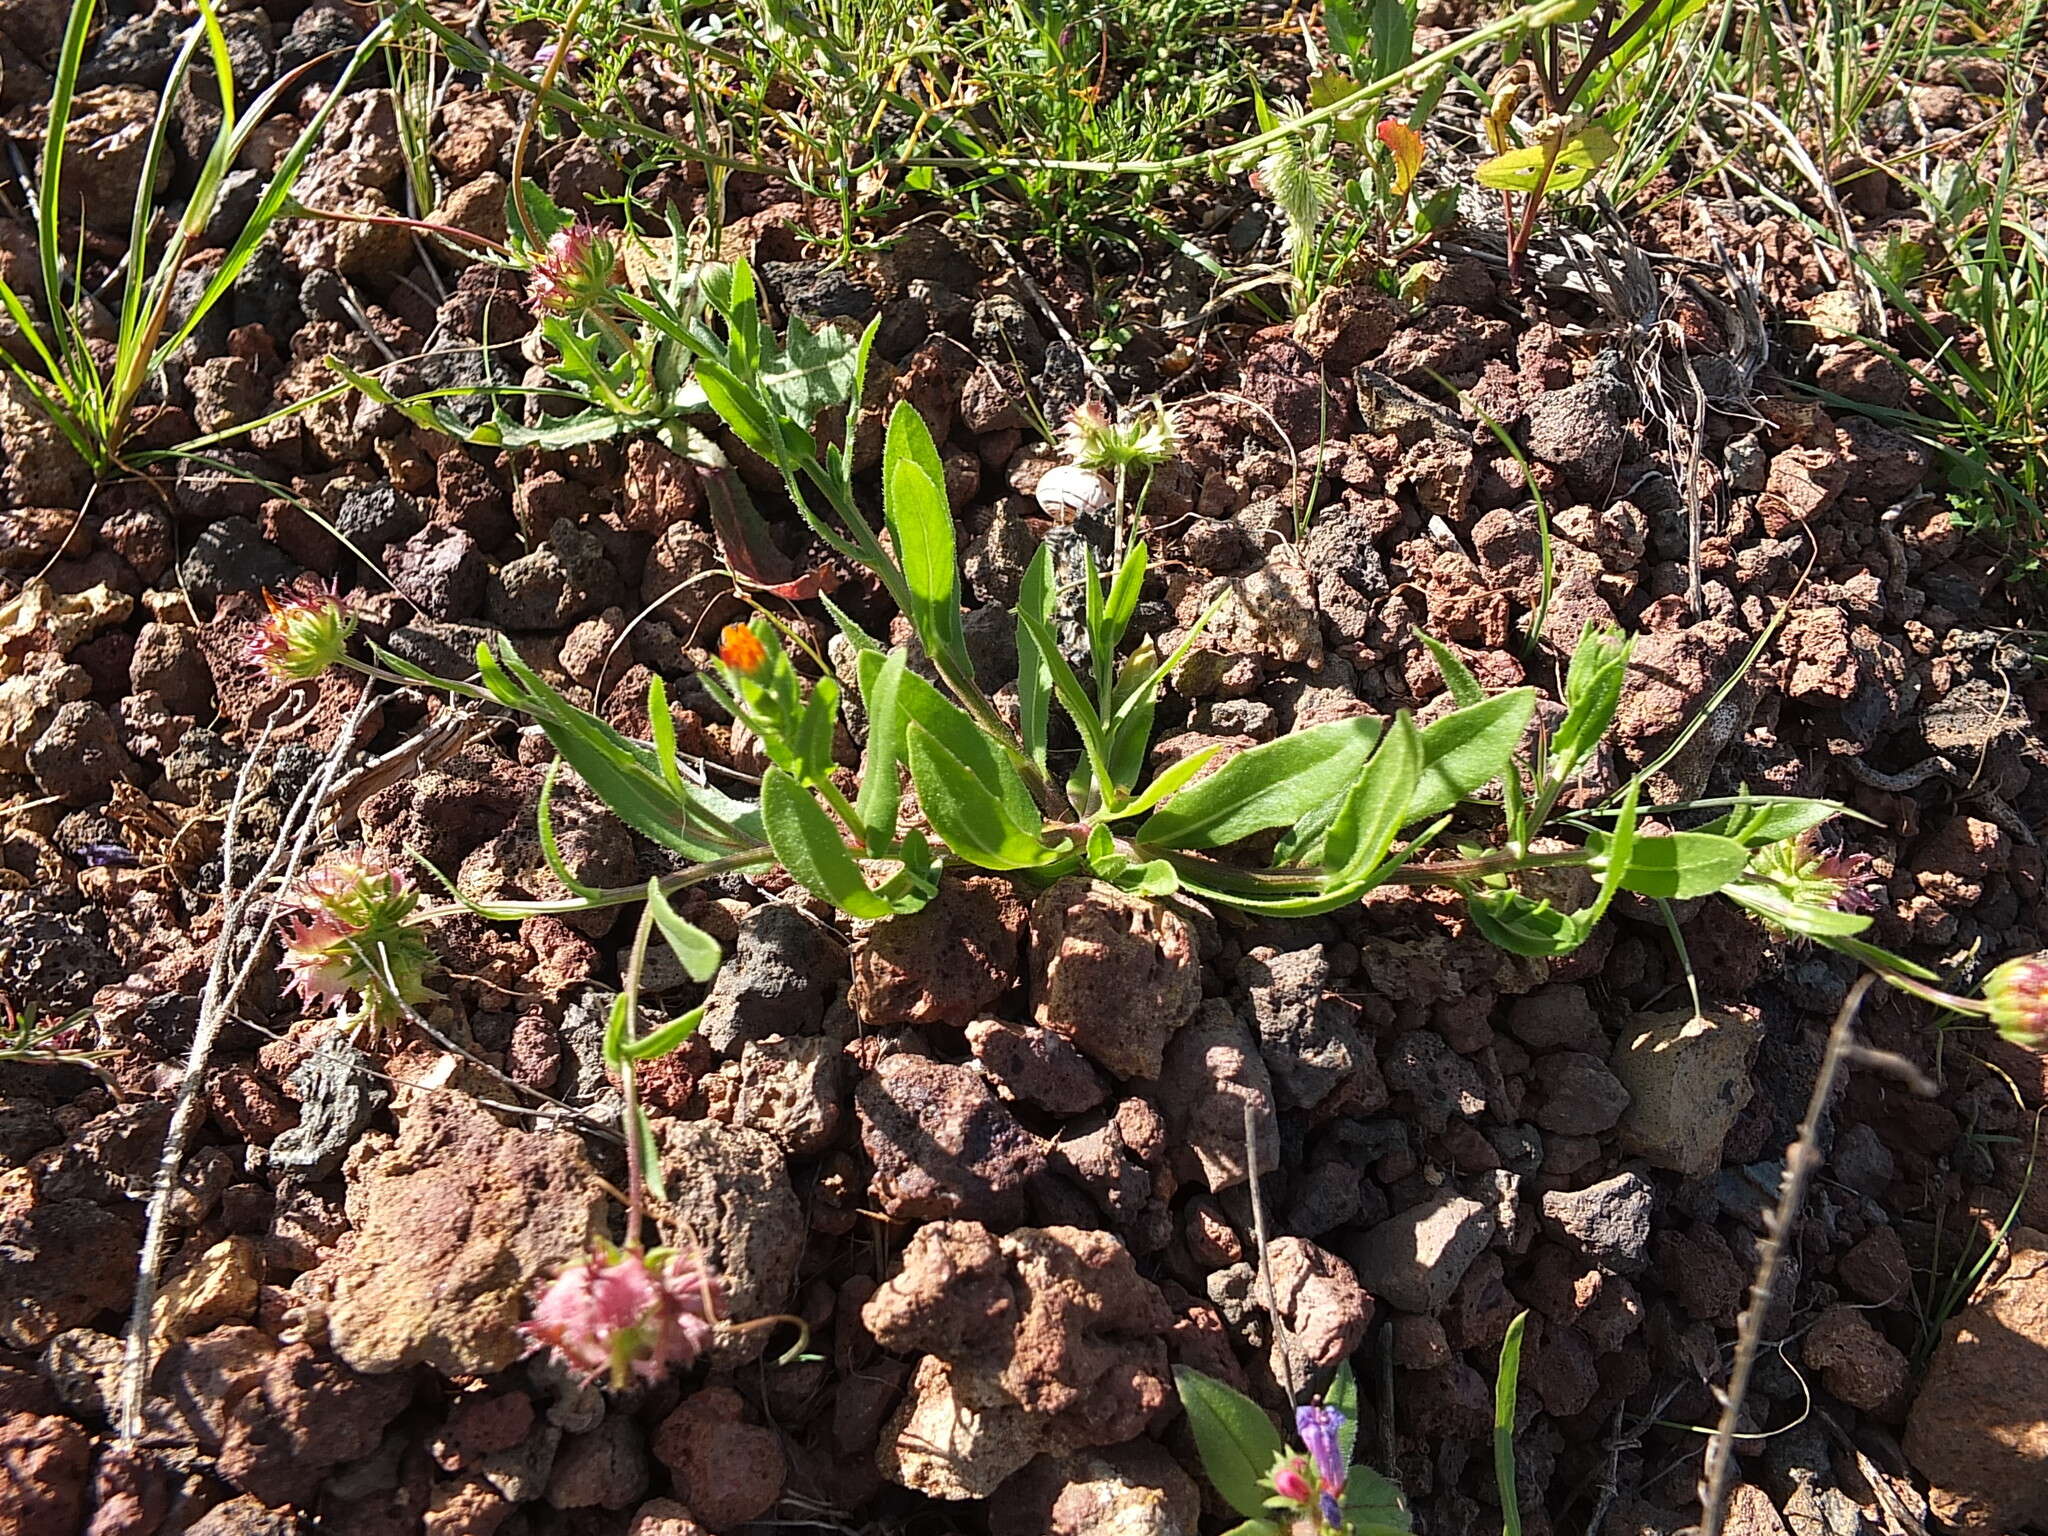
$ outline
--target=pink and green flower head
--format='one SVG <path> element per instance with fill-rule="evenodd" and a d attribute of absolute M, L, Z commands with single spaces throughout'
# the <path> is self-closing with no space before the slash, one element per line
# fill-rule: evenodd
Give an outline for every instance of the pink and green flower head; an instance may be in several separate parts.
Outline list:
<path fill-rule="evenodd" d="M 266 590 L 263 595 L 268 611 L 247 643 L 248 660 L 279 683 L 299 682 L 313 679 L 344 658 L 357 622 L 333 587 L 309 578 L 288 589 L 282 597 Z"/>
<path fill-rule="evenodd" d="M 1869 854 L 1822 851 L 1816 828 L 1759 849 L 1752 859 L 1752 870 L 1775 886 L 1784 896 L 1799 906 L 1867 914 L 1877 911 L 1881 889 Z"/>
<path fill-rule="evenodd" d="M 1306 1507 L 1315 1499 L 1316 1487 L 1306 1458 L 1298 1453 L 1283 1453 L 1267 1479 L 1276 1497 L 1293 1505 Z"/>
<path fill-rule="evenodd" d="M 413 920 L 420 895 L 403 872 L 367 849 L 331 854 L 300 878 L 281 898 L 289 913 L 282 926 L 284 971 L 302 1003 L 347 1013 L 351 998 L 360 1004 L 354 1017 L 373 1033 L 397 1026 L 408 1010 L 436 996 L 424 982 L 435 961 Z"/>
<path fill-rule="evenodd" d="M 2048 950 L 2004 962 L 1988 975 L 1981 990 L 1989 1015 L 2001 1038 L 2029 1050 L 2048 1051 Z"/>
<path fill-rule="evenodd" d="M 663 1248 L 646 1255 L 605 1244 L 558 1276 L 535 1300 L 531 1317 L 521 1328 L 537 1346 L 552 1350 L 563 1362 L 592 1380 L 605 1375 L 615 1391 L 635 1380 L 655 1382 L 671 1369 L 688 1367 L 710 1343 L 720 1298 L 717 1283 L 697 1261 Z"/>
<path fill-rule="evenodd" d="M 550 236 L 545 253 L 532 262 L 528 298 L 537 309 L 570 316 L 606 303 L 624 277 L 623 255 L 614 231 L 581 221 Z"/>

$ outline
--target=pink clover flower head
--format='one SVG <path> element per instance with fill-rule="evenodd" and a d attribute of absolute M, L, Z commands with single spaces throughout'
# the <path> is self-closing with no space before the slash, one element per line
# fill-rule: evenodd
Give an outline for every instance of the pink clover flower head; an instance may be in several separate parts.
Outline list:
<path fill-rule="evenodd" d="M 718 1286 L 697 1263 L 662 1249 L 648 1255 L 604 1245 L 595 1248 L 585 1260 L 569 1267 L 541 1292 L 523 1329 L 538 1347 L 545 1347 L 590 1380 L 605 1374 L 616 1391 L 632 1381 L 655 1382 L 671 1369 L 688 1367 L 711 1343 Z"/>
<path fill-rule="evenodd" d="M 344 658 L 357 622 L 332 586 L 307 577 L 280 596 L 266 590 L 263 595 L 268 611 L 247 642 L 246 655 L 249 662 L 280 683 L 307 681 L 317 677 Z"/>
<path fill-rule="evenodd" d="M 345 1018 L 350 997 L 360 999 L 355 1017 L 373 1034 L 398 1026 L 408 1010 L 436 996 L 424 981 L 435 960 L 413 920 L 420 896 L 405 873 L 368 849 L 333 853 L 300 878 L 282 897 L 289 914 L 282 928 L 284 952 L 281 964 L 303 1004 L 333 1006 Z"/>
<path fill-rule="evenodd" d="M 550 236 L 545 254 L 533 261 L 529 285 L 529 300 L 537 309 L 569 316 L 604 303 L 624 277 L 623 256 L 615 232 L 581 221 Z"/>
<path fill-rule="evenodd" d="M 288 985 L 305 1005 L 331 1005 L 345 1000 L 356 984 L 359 963 L 347 951 L 346 942 L 353 932 L 325 913 L 301 914 L 286 920 L 283 931 L 284 952 L 281 964 L 288 976 Z"/>
<path fill-rule="evenodd" d="M 1991 1020 L 2001 1038 L 2028 1050 L 2048 1051 L 2048 950 L 2004 962 L 1988 975 L 1982 989 Z"/>
<path fill-rule="evenodd" d="M 1795 836 L 1759 849 L 1753 856 L 1752 871 L 1771 883 L 1790 901 L 1805 908 L 1868 914 L 1878 911 L 1882 889 L 1870 854 L 1858 852 L 1829 852 L 1822 850 L 1817 829 L 1810 828 Z"/>

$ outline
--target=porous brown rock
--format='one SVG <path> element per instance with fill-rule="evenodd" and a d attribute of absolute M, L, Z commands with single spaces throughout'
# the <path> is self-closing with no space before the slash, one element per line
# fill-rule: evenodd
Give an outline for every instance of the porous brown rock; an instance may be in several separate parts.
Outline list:
<path fill-rule="evenodd" d="M 979 875 L 962 880 L 944 878 L 934 900 L 918 912 L 886 919 L 871 927 L 853 954 L 853 981 L 847 1002 L 868 1026 L 943 1024 L 961 1028 L 1004 994 L 1017 978 L 1027 916 L 1026 905 L 1008 881 Z"/>
<path fill-rule="evenodd" d="M 864 1147 L 874 1167 L 873 1192 L 879 1207 L 892 1218 L 937 1220 L 958 1217 L 1005 1227 L 1023 1219 L 1026 1188 L 1041 1175 L 1045 1163 L 1038 1139 L 1020 1125 L 974 1069 L 901 1053 L 884 1059 L 857 1087 L 855 1099 Z"/>
<path fill-rule="evenodd" d="M 2009 1235 L 2010 1255 L 2003 1272 L 1984 1287 L 1975 1302 L 1947 1323 L 1911 1410 L 1903 1443 L 1908 1460 L 1931 1482 L 1930 1505 L 1944 1524 L 1976 1536 L 1991 1536 L 2048 1520 L 2048 1374 L 2041 1366 L 2048 1353 L 2048 1233 L 2017 1226 Z"/>
<path fill-rule="evenodd" d="M 652 1124 L 668 1196 L 649 1207 L 662 1232 L 686 1235 L 722 1288 L 726 1315 L 741 1322 L 775 1315 L 787 1309 L 805 1232 L 804 1212 L 791 1186 L 783 1152 L 773 1139 L 761 1131 L 704 1120 L 686 1121 L 658 1118 Z M 767 1330 L 723 1332 L 712 1345 L 713 1359 L 733 1366 L 759 1357 L 769 1344 Z"/>
<path fill-rule="evenodd" d="M 1219 999 L 1204 1002 L 1199 1016 L 1172 1037 L 1159 1072 L 1159 1101 L 1171 1133 L 1175 1171 L 1183 1177 L 1202 1180 L 1213 1193 L 1243 1182 L 1247 1179 L 1246 1113 L 1248 1107 L 1256 1124 L 1269 1125 L 1274 1108 L 1271 1081 L 1252 1029 Z M 1278 1165 L 1278 1147 L 1269 1135 L 1258 1142 L 1258 1173 L 1272 1172 Z"/>
<path fill-rule="evenodd" d="M 1197 949 L 1193 930 L 1184 918 L 1158 904 L 1095 880 L 1072 876 L 1055 883 L 1036 900 L 1030 917 L 1032 1002 L 1035 1021 L 1072 1042 L 1082 1052 L 1121 1078 L 1157 1078 L 1167 1042 L 1192 1014 L 1201 999 Z"/>
<path fill-rule="evenodd" d="M 364 1376 L 308 1343 L 295 1343 L 276 1350 L 252 1385 L 229 1409 L 218 1464 L 222 1479 L 270 1505 L 306 1503 L 321 1486 L 329 1468 L 370 1455 L 387 1426 L 413 1396 L 413 1382 L 403 1375 Z"/>
<path fill-rule="evenodd" d="M 1750 1064 L 1762 1034 L 1761 1018 L 1751 1009 L 1729 1006 L 1698 1015 L 1689 1009 L 1638 1017 L 1621 1031 L 1608 1064 L 1629 1098 L 1619 1123 L 1623 1148 L 1662 1168 L 1693 1176 L 1709 1174 L 1719 1167 L 1724 1141 L 1751 1097 Z"/>
<path fill-rule="evenodd" d="M 512 1364 L 524 1347 L 517 1330 L 530 1291 L 583 1254 L 596 1230 L 603 1197 L 580 1145 L 573 1136 L 512 1129 L 463 1094 L 426 1094 L 401 1117 L 399 1137 L 366 1140 L 350 1158 L 347 1206 L 354 1238 L 327 1263 L 334 1291 L 328 1321 L 335 1354 L 355 1369 L 376 1374 L 424 1363 L 449 1376 L 490 1374 Z"/>
<path fill-rule="evenodd" d="M 661 1422 L 653 1442 L 654 1456 L 672 1471 L 681 1500 L 697 1523 L 713 1531 L 728 1531 L 766 1515 L 780 1499 L 788 1467 L 780 1436 L 772 1429 L 747 1422 L 745 1401 L 730 1388 L 713 1386 L 695 1392 Z"/>
<path fill-rule="evenodd" d="M 0 1342 L 20 1351 L 37 1349 L 63 1330 L 87 1322 L 104 1309 L 123 1307 L 132 1292 L 137 1234 L 117 1217 L 87 1200 L 45 1197 L 29 1169 L 0 1171 Z"/>
<path fill-rule="evenodd" d="M 1139 1276 L 1126 1248 L 1110 1233 L 1067 1227 L 1023 1228 L 997 1238 L 979 1223 L 950 1221 L 927 1225 L 907 1245 L 900 1270 L 862 1307 L 862 1320 L 880 1345 L 895 1352 L 924 1351 L 908 1399 L 884 1431 L 879 1457 L 884 1475 L 942 1498 L 979 1497 L 1042 1450 L 1068 1450 L 1119 1443 L 1138 1435 L 1171 1394 L 1164 1336 L 1174 1320 L 1157 1286 Z"/>

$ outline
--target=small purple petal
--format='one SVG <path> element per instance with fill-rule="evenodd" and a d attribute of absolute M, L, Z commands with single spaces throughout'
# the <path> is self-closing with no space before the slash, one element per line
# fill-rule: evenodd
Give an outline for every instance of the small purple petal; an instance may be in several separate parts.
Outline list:
<path fill-rule="evenodd" d="M 1346 1416 L 1339 1410 L 1329 1406 L 1307 1405 L 1296 1409 L 1296 1429 L 1313 1462 L 1324 1489 L 1330 1492 L 1341 1492 L 1348 1472 L 1338 1437 Z"/>
<path fill-rule="evenodd" d="M 1327 1491 L 1321 1495 L 1320 1508 L 1323 1519 L 1332 1529 L 1340 1531 L 1346 1529 L 1341 1509 L 1335 1496 Z"/>

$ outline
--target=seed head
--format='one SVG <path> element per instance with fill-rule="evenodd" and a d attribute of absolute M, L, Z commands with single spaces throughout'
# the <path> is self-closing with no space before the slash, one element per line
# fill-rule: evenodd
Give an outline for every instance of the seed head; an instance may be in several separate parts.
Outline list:
<path fill-rule="evenodd" d="M 607 1243 L 565 1271 L 541 1293 L 523 1330 L 539 1345 L 552 1349 L 565 1363 L 593 1378 L 606 1373 L 614 1390 L 623 1389 L 633 1377 L 652 1383 L 673 1367 L 687 1367 L 710 1344 L 719 1299 L 717 1282 L 696 1262 L 664 1249 L 645 1256 L 636 1251 L 612 1249 Z"/>
<path fill-rule="evenodd" d="M 561 315 L 575 314 L 605 302 L 624 277 L 623 257 L 614 232 L 581 221 L 551 236 L 546 254 L 533 262 L 529 286 L 529 300 L 537 308 Z"/>
<path fill-rule="evenodd" d="M 1070 412 L 1061 434 L 1063 450 L 1072 464 L 1089 470 L 1147 467 L 1171 459 L 1179 447 L 1178 424 L 1171 410 L 1155 402 L 1117 421 L 1101 404 L 1089 401 Z"/>
<path fill-rule="evenodd" d="M 1819 844 L 1817 830 L 1810 828 L 1800 834 L 1758 850 L 1752 860 L 1752 870 L 1776 886 L 1782 894 L 1798 905 L 1856 913 L 1874 913 L 1878 906 L 1877 878 L 1870 855 L 1862 853 L 1823 852 Z"/>
<path fill-rule="evenodd" d="M 2029 1050 L 2048 1051 L 2048 950 L 2004 962 L 1990 973 L 1983 984 L 1982 995 L 1989 1008 L 1989 1015 L 2001 1038 Z"/>
<path fill-rule="evenodd" d="M 333 587 L 309 578 L 280 596 L 267 591 L 263 592 L 268 611 L 247 644 L 248 660 L 278 682 L 299 682 L 317 677 L 344 657 L 356 623 Z"/>

